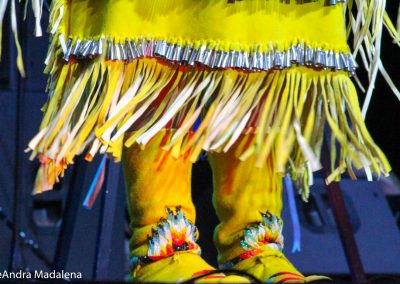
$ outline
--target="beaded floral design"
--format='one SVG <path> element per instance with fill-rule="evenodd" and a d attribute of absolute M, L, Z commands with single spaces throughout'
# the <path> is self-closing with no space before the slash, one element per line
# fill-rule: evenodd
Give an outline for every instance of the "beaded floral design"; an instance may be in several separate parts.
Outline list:
<path fill-rule="evenodd" d="M 282 222 L 278 217 L 274 215 L 267 211 L 266 213 L 259 212 L 262 217 L 262 221 L 255 225 L 251 225 L 244 230 L 244 235 L 240 242 L 242 247 L 247 251 L 267 245 L 274 249 L 282 251 L 283 247 Z"/>
<path fill-rule="evenodd" d="M 197 254 L 201 254 L 201 250 L 199 246 L 196 242 L 198 234 L 196 226 L 188 220 L 182 212 L 180 207 L 176 207 L 175 211 L 168 208 L 166 208 L 167 212 L 167 218 L 162 218 L 155 228 L 152 229 L 152 235 L 148 237 L 148 252 L 146 256 L 133 256 L 130 263 L 134 266 L 139 264 L 148 263 L 170 256 L 179 251 L 190 251 Z"/>
<path fill-rule="evenodd" d="M 252 257 L 262 252 L 262 247 L 267 246 L 275 250 L 282 251 L 284 239 L 282 233 L 283 224 L 280 218 L 274 215 L 268 211 L 265 213 L 260 212 L 263 221 L 249 225 L 244 231 L 244 234 L 240 241 L 240 243 L 245 252 L 241 254 L 237 257 L 223 264 L 221 268 L 231 268 L 239 262 Z"/>

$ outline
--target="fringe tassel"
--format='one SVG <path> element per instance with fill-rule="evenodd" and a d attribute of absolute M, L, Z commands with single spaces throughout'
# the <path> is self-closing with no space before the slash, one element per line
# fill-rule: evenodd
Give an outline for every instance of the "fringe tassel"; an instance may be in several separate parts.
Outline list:
<path fill-rule="evenodd" d="M 400 2 L 399 5 L 397 19 L 397 34 L 400 38 Z"/>
<path fill-rule="evenodd" d="M 22 77 L 25 77 L 25 72 L 23 64 L 22 52 L 20 44 L 18 37 L 17 18 L 17 14 L 15 0 L 2 0 L 0 3 L 0 58 L 1 60 L 2 38 L 3 22 L 6 10 L 9 2 L 10 2 L 10 9 L 11 27 L 14 37 L 15 44 L 17 48 L 17 67 Z M 32 8 L 35 19 L 35 36 L 42 36 L 42 31 L 40 23 L 41 18 L 42 14 L 43 0 L 31 0 Z M 25 16 L 26 14 L 26 9 L 28 1 L 29 0 L 25 0 Z"/>
<path fill-rule="evenodd" d="M 368 73 L 369 81 L 369 85 L 366 93 L 366 97 L 362 109 L 362 115 L 365 117 L 371 100 L 373 91 L 375 87 L 375 83 L 378 71 L 379 70 L 396 96 L 397 96 L 400 101 L 400 93 L 383 66 L 380 58 L 381 40 L 383 28 L 381 27 L 384 25 L 392 37 L 395 43 L 400 46 L 400 36 L 385 10 L 386 4 L 386 0 L 354 0 L 348 2 L 349 13 L 350 17 L 349 22 L 348 31 L 352 30 L 354 35 L 353 48 L 353 55 L 355 58 L 359 54 L 362 60 L 364 66 Z M 352 9 L 355 2 L 357 13 L 353 16 Z"/>
<path fill-rule="evenodd" d="M 1 60 L 2 50 L 2 39 L 3 23 L 4 17 L 8 2 L 8 0 L 4 1 L 1 1 L 0 4 L 0 58 Z"/>
<path fill-rule="evenodd" d="M 25 72 L 23 62 L 22 52 L 18 36 L 18 29 L 17 25 L 18 21 L 16 5 L 14 0 L 2 0 L 0 3 L 0 59 L 1 61 L 2 49 L 2 40 L 3 22 L 8 5 L 10 5 L 10 11 L 11 27 L 14 37 L 15 44 L 17 48 L 17 67 L 22 77 L 25 77 Z M 63 15 L 64 11 L 64 5 L 66 0 L 53 0 L 51 6 L 51 10 L 50 21 L 49 25 L 51 34 L 59 34 L 64 30 L 59 29 L 59 25 L 62 20 Z M 43 35 L 41 25 L 41 20 L 43 8 L 43 0 L 30 0 L 33 14 L 35 19 L 35 30 L 34 34 L 37 38 Z M 27 8 L 29 0 L 23 1 L 24 9 L 24 19 L 26 18 Z M 50 61 L 46 60 L 46 64 L 50 64 Z M 55 14 L 59 14 L 57 18 L 55 18 Z"/>
<path fill-rule="evenodd" d="M 289 171 L 293 178 L 302 189 L 303 197 L 307 199 L 312 172 L 320 168 L 319 158 L 325 122 L 331 127 L 333 144 L 340 143 L 341 149 L 338 154 L 332 148 L 332 174 L 326 182 L 337 180 L 346 169 L 352 174 L 352 164 L 357 168 L 364 168 L 379 175 L 388 173 L 390 168 L 384 155 L 374 143 L 365 126 L 359 109 L 356 91 L 346 72 L 318 71 L 302 67 L 266 72 L 255 73 L 232 70 L 218 71 L 165 64 L 154 59 L 143 59 L 130 63 L 102 61 L 70 63 L 53 70 L 50 82 L 50 99 L 45 109 L 45 113 L 40 132 L 29 143 L 33 158 L 39 156 L 43 164 L 37 183 L 36 192 L 51 188 L 68 164 L 72 164 L 74 156 L 81 153 L 89 146 L 87 159 L 91 160 L 96 153 L 110 153 L 119 161 L 123 144 L 128 147 L 134 143 L 145 145 L 160 131 L 165 128 L 177 129 L 167 140 L 164 147 L 175 156 L 188 155 L 194 163 L 202 151 L 228 151 L 233 144 L 238 142 L 240 134 L 247 133 L 236 153 L 238 158 L 243 160 L 252 155 L 258 155 L 257 165 L 261 166 L 272 152 L 276 153 L 279 172 Z"/>

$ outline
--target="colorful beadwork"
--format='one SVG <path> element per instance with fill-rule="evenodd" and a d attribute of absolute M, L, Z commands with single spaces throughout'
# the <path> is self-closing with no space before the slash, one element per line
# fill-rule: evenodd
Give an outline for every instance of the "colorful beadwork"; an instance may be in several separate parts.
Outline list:
<path fill-rule="evenodd" d="M 264 282 L 267 283 L 279 283 L 294 282 L 303 283 L 305 279 L 305 278 L 303 275 L 296 273 L 285 271 L 281 271 L 283 272 L 279 272 L 272 275 Z"/>
<path fill-rule="evenodd" d="M 179 251 L 190 251 L 196 254 L 200 254 L 201 250 L 199 246 L 196 242 L 197 236 L 197 227 L 189 221 L 182 212 L 180 207 L 176 207 L 175 212 L 167 207 L 167 218 L 162 218 L 158 224 L 157 227 L 152 229 L 152 236 L 148 236 L 148 252 L 146 256 L 133 256 L 131 259 L 131 265 L 135 266 L 148 263 L 170 256 Z"/>
<path fill-rule="evenodd" d="M 262 252 L 262 247 L 267 246 L 275 250 L 282 251 L 284 239 L 282 234 L 282 230 L 283 224 L 280 218 L 274 215 L 268 211 L 265 213 L 260 212 L 263 221 L 256 224 L 249 225 L 244 231 L 244 234 L 240 241 L 240 243 L 245 252 L 241 254 L 237 257 L 223 264 L 221 268 L 231 268 L 239 262 L 252 257 Z"/>

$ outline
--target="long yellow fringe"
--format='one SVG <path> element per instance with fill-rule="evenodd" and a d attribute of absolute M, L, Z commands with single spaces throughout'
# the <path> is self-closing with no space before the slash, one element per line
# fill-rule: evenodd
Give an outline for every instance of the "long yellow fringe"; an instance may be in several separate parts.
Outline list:
<path fill-rule="evenodd" d="M 353 43 L 353 55 L 355 59 L 359 54 L 363 64 L 368 73 L 369 83 L 366 93 L 366 97 L 362 109 L 363 118 L 365 117 L 371 100 L 378 72 L 379 70 L 383 76 L 395 95 L 400 101 L 400 93 L 395 84 L 391 79 L 389 75 L 386 71 L 380 59 L 382 33 L 384 25 L 393 39 L 394 43 L 400 46 L 400 36 L 385 10 L 386 4 L 386 0 L 348 0 L 349 13 L 348 32 L 352 31 L 354 36 Z M 355 3 L 357 13 L 353 16 L 352 9 Z"/>
<path fill-rule="evenodd" d="M 22 52 L 18 37 L 17 18 L 17 12 L 16 7 L 15 0 L 1 0 L 0 3 L 0 59 L 1 61 L 2 49 L 2 38 L 3 22 L 5 14 L 9 1 L 10 3 L 11 28 L 14 36 L 14 40 L 17 48 L 17 67 L 22 77 L 25 77 L 25 69 L 24 71 Z M 31 0 L 31 4 L 33 13 L 35 18 L 35 36 L 42 36 L 42 31 L 40 22 L 42 14 L 42 10 L 43 0 Z M 25 9 L 25 14 L 27 8 L 28 0 L 24 1 Z"/>
<path fill-rule="evenodd" d="M 70 63 L 53 70 L 50 82 L 50 99 L 45 108 L 45 115 L 39 132 L 29 144 L 33 157 L 40 156 L 43 166 L 37 181 L 36 192 L 51 188 L 68 164 L 73 163 L 74 156 L 81 153 L 89 146 L 87 159 L 91 160 L 97 152 L 110 153 L 119 161 L 124 136 L 128 147 L 134 143 L 145 145 L 160 131 L 166 128 L 176 129 L 173 135 L 167 134 L 164 148 L 176 156 L 189 155 L 192 162 L 196 161 L 201 151 L 227 151 L 244 132 L 246 136 L 236 153 L 237 157 L 244 160 L 249 156 L 257 155 L 257 166 L 261 166 L 273 151 L 277 157 L 277 170 L 281 172 L 289 171 L 295 180 L 301 184 L 303 195 L 307 197 L 312 171 L 320 169 L 319 158 L 325 122 L 329 125 L 332 133 L 332 174 L 327 181 L 337 180 L 346 169 L 353 178 L 352 165 L 380 175 L 389 173 L 390 167 L 384 155 L 374 143 L 365 126 L 359 109 L 356 91 L 346 72 L 333 72 L 325 70 L 314 70 L 303 67 L 268 72 L 248 73 L 229 69 L 224 71 L 204 70 L 161 63 L 154 59 L 142 59 L 131 63 L 98 61 L 82 63 Z M 340 152 L 335 152 L 335 143 L 340 144 Z M 201 123 L 194 127 L 199 118 Z"/>
<path fill-rule="evenodd" d="M 146 144 L 160 129 L 175 128 L 174 136 L 167 132 L 165 148 L 176 156 L 188 154 L 194 162 L 202 151 L 227 151 L 242 133 L 247 133 L 236 153 L 238 158 L 243 160 L 252 155 L 258 155 L 259 167 L 271 153 L 275 152 L 279 172 L 289 171 L 302 189 L 303 197 L 307 197 L 313 171 L 320 168 L 319 158 L 325 123 L 332 129 L 331 143 L 332 173 L 327 181 L 337 180 L 346 169 L 353 178 L 352 164 L 357 168 L 363 167 L 368 173 L 387 174 L 390 167 L 384 155 L 374 143 L 366 129 L 363 121 L 378 69 L 386 75 L 379 57 L 382 23 L 388 29 L 396 43 L 400 43 L 399 36 L 384 10 L 385 0 L 356 0 L 348 2 L 350 9 L 355 2 L 358 11 L 355 16 L 350 13 L 349 28 L 354 34 L 354 53 L 360 55 L 369 73 L 371 83 L 367 92 L 367 98 L 362 113 L 358 106 L 357 94 L 351 81 L 345 72 L 333 72 L 325 70 L 313 70 L 299 67 L 290 69 L 256 73 L 247 73 L 234 70 L 218 71 L 186 68 L 159 62 L 154 59 L 141 59 L 130 63 L 105 61 L 101 58 L 65 63 L 61 55 L 65 45 L 67 23 L 63 23 L 67 0 L 52 1 L 49 29 L 53 36 L 46 61 L 46 70 L 50 75 L 48 86 L 50 99 L 44 108 L 45 114 L 39 132 L 29 144 L 33 157 L 39 156 L 42 163 L 35 187 L 35 193 L 52 188 L 69 164 L 73 163 L 74 156 L 88 149 L 87 160 L 91 159 L 97 152 L 110 153 L 118 160 L 121 155 L 123 137 L 130 130 L 136 130 L 127 137 L 126 147 L 135 143 Z M 15 2 L 11 0 L 12 29 L 17 37 Z M 40 20 L 41 9 L 39 0 L 33 0 L 36 20 Z M 0 3 L 0 21 L 1 25 L 9 0 Z M 22 75 L 23 71 L 21 52 L 19 47 L 18 66 Z M 396 92 L 393 82 L 386 76 L 392 89 Z M 335 143 L 340 144 L 340 151 L 336 152 Z M 201 123 L 194 127 L 200 117 Z"/>

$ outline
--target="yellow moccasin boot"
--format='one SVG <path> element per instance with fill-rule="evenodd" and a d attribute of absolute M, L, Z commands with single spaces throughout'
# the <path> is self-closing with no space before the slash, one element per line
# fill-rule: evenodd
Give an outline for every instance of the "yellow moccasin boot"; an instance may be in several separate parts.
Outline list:
<path fill-rule="evenodd" d="M 123 155 L 123 165 L 125 176 L 130 218 L 130 224 L 133 234 L 130 242 L 132 270 L 131 277 L 134 282 L 150 282 L 171 283 L 182 282 L 216 270 L 200 257 L 201 250 L 196 241 L 198 237 L 197 229 L 194 224 L 195 220 L 195 210 L 191 196 L 191 174 L 192 164 L 187 157 L 174 158 L 168 152 L 161 149 L 163 145 L 166 132 L 163 131 L 157 135 L 143 148 L 136 144 L 124 150 Z M 220 273 L 205 276 L 197 280 L 196 283 L 248 283 L 248 279 L 237 276 L 227 276 Z"/>

